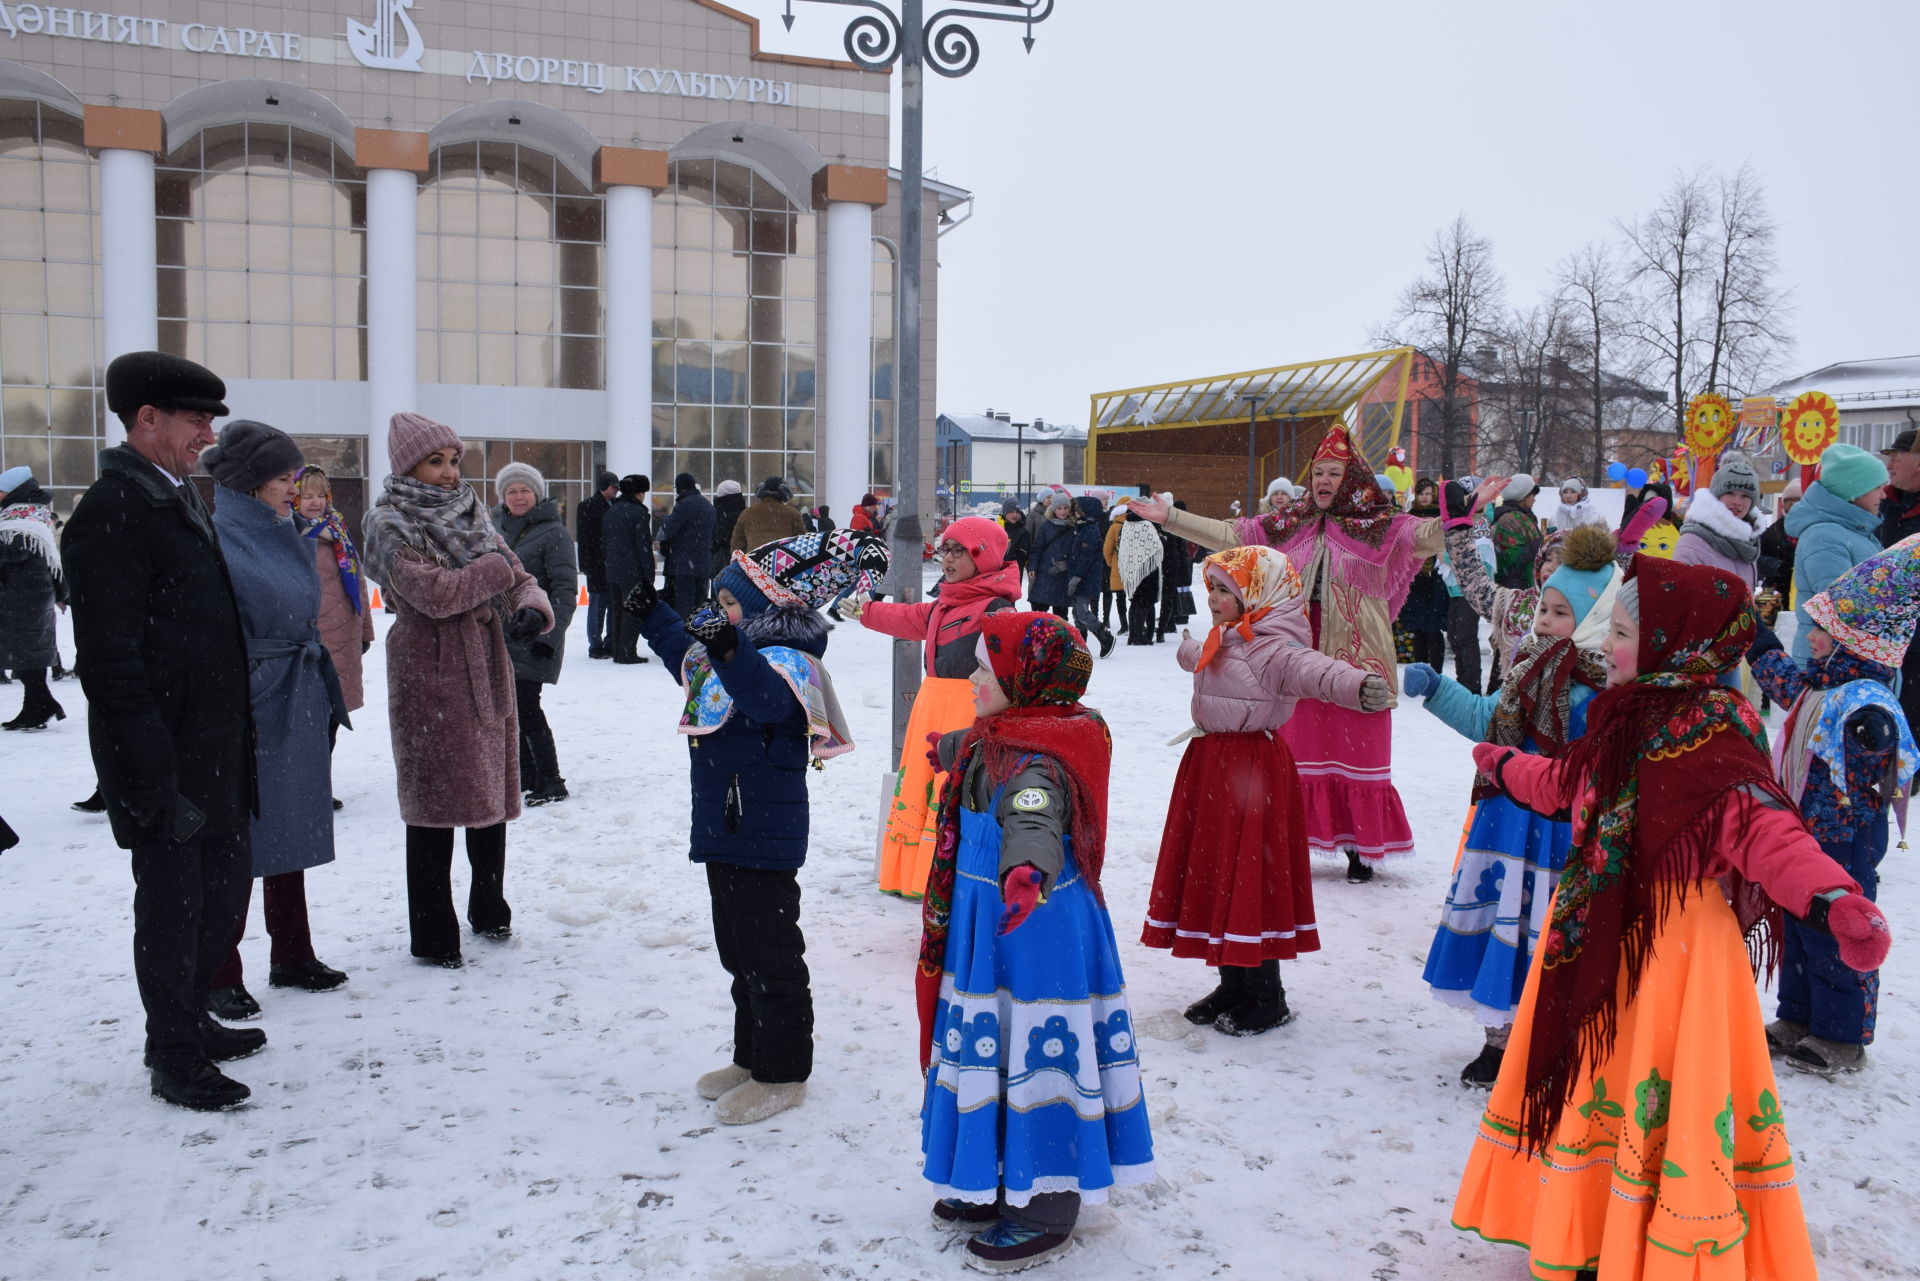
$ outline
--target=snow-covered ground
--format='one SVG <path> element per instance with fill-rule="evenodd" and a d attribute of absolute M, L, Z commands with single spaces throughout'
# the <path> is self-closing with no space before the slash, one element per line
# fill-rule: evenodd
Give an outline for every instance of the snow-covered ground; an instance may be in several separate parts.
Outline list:
<path fill-rule="evenodd" d="M 818 1062 L 807 1104 L 760 1127 L 719 1128 L 691 1083 L 728 1057 L 727 987 L 710 947 L 704 877 L 685 860 L 686 774 L 673 684 L 657 663 L 627 670 L 585 660 L 579 613 L 564 681 L 546 694 L 573 800 L 528 813 L 510 828 L 508 881 L 516 934 L 501 946 L 470 938 L 464 972 L 420 968 L 407 957 L 402 844 L 388 743 L 381 647 L 369 655 L 371 704 L 338 751 L 339 861 L 308 876 L 318 953 L 353 977 L 338 994 L 270 990 L 257 905 L 244 949 L 269 1048 L 231 1069 L 255 1091 L 249 1109 L 200 1115 L 151 1100 L 139 1062 L 141 1013 L 130 971 L 130 875 L 104 821 L 68 810 L 93 785 L 78 683 L 54 685 L 70 717 L 41 734 L 0 734 L 0 811 L 26 838 L 0 865 L 0 1175 L 0 1279 L 33 1281 L 84 1277 L 314 1279 L 697 1277 L 752 1281 L 961 1276 L 958 1239 L 931 1227 L 916 1145 L 919 1089 L 911 992 L 919 910 L 870 888 L 887 737 L 888 641 L 840 626 L 827 656 L 862 748 L 813 777 L 813 850 L 802 883 L 818 1014 Z M 1187 682 L 1165 644 L 1102 661 L 1089 697 L 1113 722 L 1116 750 L 1107 886 L 1139 1025 L 1161 1179 L 1087 1211 L 1076 1250 L 1045 1273 L 1056 1278 L 1239 1276 L 1433 1281 L 1523 1278 L 1522 1253 L 1467 1237 L 1449 1226 L 1448 1211 L 1482 1099 L 1455 1079 L 1480 1039 L 1471 1019 L 1434 1003 L 1419 978 L 1466 806 L 1468 746 L 1416 706 L 1395 713 L 1397 775 L 1419 852 L 1363 887 L 1321 867 L 1316 888 L 1325 951 L 1283 969 L 1297 1021 L 1264 1037 L 1237 1041 L 1184 1024 L 1177 1011 L 1211 986 L 1204 967 L 1136 944 L 1178 751 L 1163 744 L 1186 724 Z M 1920 1042 L 1920 875 L 1894 850 L 1883 897 L 1897 931 L 1870 1072 L 1832 1083 L 1783 1070 L 1781 1083 L 1815 1246 L 1829 1278 L 1912 1276 L 1920 1200 L 1911 1163 Z M 17 706 L 19 686 L 0 687 L 0 712 Z"/>

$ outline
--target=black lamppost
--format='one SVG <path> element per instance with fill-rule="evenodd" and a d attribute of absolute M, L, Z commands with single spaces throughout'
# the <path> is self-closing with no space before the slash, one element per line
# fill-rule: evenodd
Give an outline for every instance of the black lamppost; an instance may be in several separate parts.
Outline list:
<path fill-rule="evenodd" d="M 1021 504 L 1024 512 L 1026 504 L 1025 495 L 1034 487 L 1035 458 L 1038 450 L 1030 448 L 1025 450 L 1026 468 L 1025 486 L 1022 490 Z"/>
<path fill-rule="evenodd" d="M 1014 497 L 1024 507 L 1022 484 L 1021 459 L 1024 449 L 1024 432 L 1029 424 L 1025 422 L 1018 422 L 1013 424 L 1016 428 L 1015 479 Z"/>
<path fill-rule="evenodd" d="M 1249 421 L 1248 468 L 1248 499 L 1247 512 L 1250 516 L 1259 513 L 1260 497 L 1258 493 L 1257 454 L 1257 413 L 1259 405 L 1266 398 L 1262 392 L 1242 392 L 1239 397 L 1246 401 Z"/>
<path fill-rule="evenodd" d="M 1024 23 L 1023 45 L 1031 52 L 1033 25 L 1050 17 L 1056 0 L 954 0 L 927 17 L 925 0 L 830 0 L 803 0 L 857 8 L 866 11 L 848 21 L 843 45 L 851 61 L 871 71 L 900 65 L 902 102 L 901 257 L 899 273 L 896 371 L 895 486 L 897 501 L 891 541 L 896 598 L 906 603 L 919 600 L 924 540 L 919 504 L 920 350 L 923 238 L 923 67 L 953 79 L 965 75 L 978 63 L 980 41 L 963 22 L 970 19 Z M 911 706 L 923 672 L 918 642 L 895 641 L 893 669 L 893 753 L 899 759 Z M 793 29 L 793 0 L 787 0 L 782 20 L 788 30 Z"/>

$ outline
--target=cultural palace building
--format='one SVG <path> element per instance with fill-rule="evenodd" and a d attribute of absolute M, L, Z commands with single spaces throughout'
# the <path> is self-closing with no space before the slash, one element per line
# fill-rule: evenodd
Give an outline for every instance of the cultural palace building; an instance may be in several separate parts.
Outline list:
<path fill-rule="evenodd" d="M 407 408 L 447 421 L 471 443 L 466 475 L 489 476 L 510 458 L 533 462 L 569 500 L 582 497 L 597 468 L 652 474 L 658 491 L 683 470 L 706 486 L 785 475 L 800 500 L 847 510 L 863 490 L 890 485 L 898 179 L 887 170 L 891 77 L 845 63 L 762 51 L 758 23 L 714 0 L 348 0 L 309 5 L 253 0 L 140 0 L 110 11 L 0 0 L 0 469 L 27 463 L 65 511 L 94 477 L 98 449 L 119 437 L 100 388 L 106 362 L 121 352 L 155 347 L 203 362 L 227 380 L 233 413 L 287 429 L 336 478 L 341 505 L 355 518 L 386 470 L 385 422 Z M 925 209 L 923 404 L 933 406 L 937 228 L 968 193 L 930 182 Z M 932 476 L 932 408 L 925 413 L 922 475 Z"/>

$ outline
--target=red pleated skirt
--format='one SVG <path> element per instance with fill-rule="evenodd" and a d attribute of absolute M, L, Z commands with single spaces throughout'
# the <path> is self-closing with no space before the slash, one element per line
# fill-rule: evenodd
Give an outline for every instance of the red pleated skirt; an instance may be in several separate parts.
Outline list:
<path fill-rule="evenodd" d="M 1146 946 L 1170 949 L 1175 956 L 1203 958 L 1209 965 L 1249 966 L 1319 950 L 1301 784 L 1290 750 L 1277 734 L 1209 734 L 1190 740 L 1176 777 L 1141 940 Z"/>

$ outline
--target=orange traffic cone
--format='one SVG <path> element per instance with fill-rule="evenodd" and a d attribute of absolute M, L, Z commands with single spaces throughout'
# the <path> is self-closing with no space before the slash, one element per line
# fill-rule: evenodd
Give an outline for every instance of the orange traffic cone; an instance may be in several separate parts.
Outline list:
<path fill-rule="evenodd" d="M 370 604 L 370 608 L 374 610 L 382 610 L 383 606 L 380 589 L 376 584 L 371 589 Z"/>
<path fill-rule="evenodd" d="M 578 607 L 587 607 L 590 603 L 588 589 L 583 585 L 579 591 L 577 603 Z"/>

